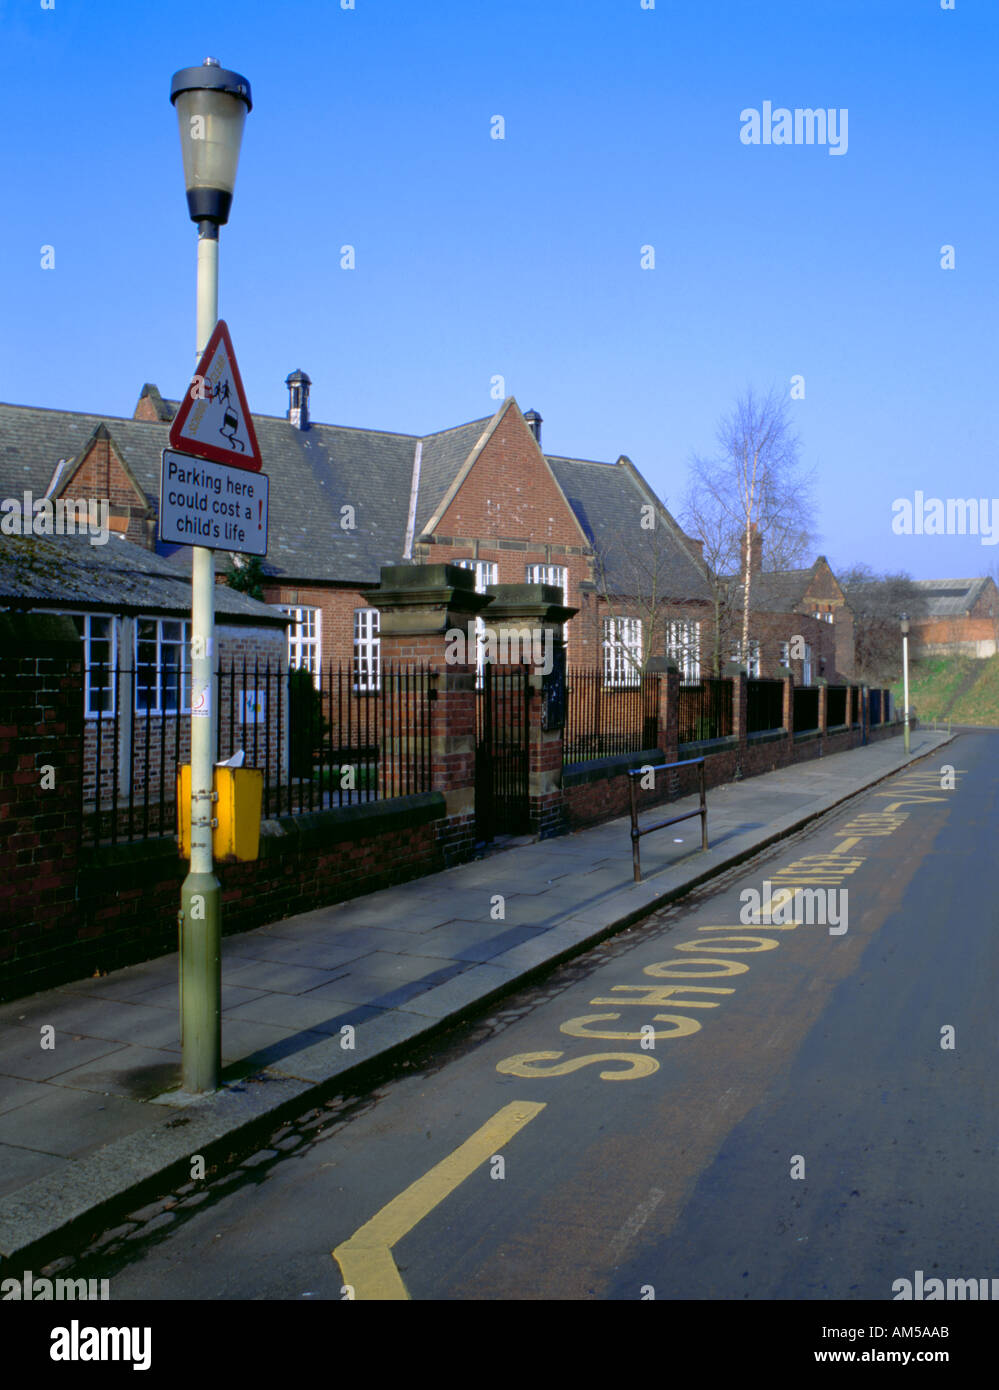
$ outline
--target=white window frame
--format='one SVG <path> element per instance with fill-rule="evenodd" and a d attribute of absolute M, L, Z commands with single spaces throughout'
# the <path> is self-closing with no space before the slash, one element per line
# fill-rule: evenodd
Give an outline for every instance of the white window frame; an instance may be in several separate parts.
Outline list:
<path fill-rule="evenodd" d="M 790 670 L 790 644 L 787 640 L 779 643 L 779 666 Z"/>
<path fill-rule="evenodd" d="M 569 582 L 568 567 L 559 565 L 541 563 L 526 566 L 526 582 L 546 584 L 560 588 L 562 592 L 564 605 L 568 607 L 568 586 Z"/>
<path fill-rule="evenodd" d="M 748 661 L 743 662 L 741 641 L 734 643 L 732 650 L 731 660 L 736 663 L 745 666 L 747 673 L 747 678 L 758 679 L 761 667 L 760 663 L 761 657 L 759 639 L 750 638 L 748 643 L 749 647 Z"/>
<path fill-rule="evenodd" d="M 688 684 L 700 682 L 700 621 L 679 620 L 669 622 L 666 627 L 666 657 L 675 660 L 680 668 L 681 680 Z"/>
<path fill-rule="evenodd" d="M 305 667 L 313 676 L 314 684 L 318 686 L 320 677 L 322 654 L 322 609 L 309 605 L 275 605 L 280 611 L 294 620 L 287 630 L 287 656 L 289 668 Z"/>
<path fill-rule="evenodd" d="M 353 690 L 362 693 L 373 693 L 379 691 L 381 687 L 380 641 L 380 612 L 374 606 L 354 609 L 353 646 Z"/>
<path fill-rule="evenodd" d="M 485 561 L 468 557 L 459 559 L 453 562 L 459 567 L 473 571 L 475 592 L 481 594 L 485 594 L 487 585 L 497 583 L 498 564 L 494 561 Z"/>
<path fill-rule="evenodd" d="M 114 615 L 103 613 L 68 613 L 76 624 L 84 647 L 84 675 L 85 719 L 115 718 L 115 684 L 114 675 L 118 661 L 119 624 Z M 110 662 L 105 664 L 109 685 L 101 688 L 107 690 L 108 708 L 96 709 L 92 695 L 98 687 L 92 686 L 91 675 L 95 665 L 92 659 L 93 642 L 108 642 L 108 637 L 98 637 L 93 634 L 92 628 L 94 620 L 110 623 Z"/>
<path fill-rule="evenodd" d="M 526 583 L 538 583 L 556 586 L 561 589 L 563 606 L 569 607 L 569 572 L 567 566 L 541 563 L 526 566 Z M 562 628 L 562 639 L 565 652 L 568 658 L 569 623 L 563 623 Z"/>
<path fill-rule="evenodd" d="M 494 561 L 485 561 L 468 557 L 454 561 L 457 566 L 473 571 L 475 593 L 484 594 L 488 585 L 497 583 L 498 563 Z M 475 655 L 476 677 L 476 688 L 481 690 L 484 679 L 485 651 L 485 619 L 478 615 L 475 619 L 475 630 L 476 650 Z"/>
<path fill-rule="evenodd" d="M 807 686 L 811 686 L 812 682 L 813 666 L 813 650 L 810 644 L 806 643 L 802 666 L 803 678 L 803 685 Z"/>
<path fill-rule="evenodd" d="M 604 617 L 603 623 L 604 685 L 616 688 L 639 685 L 641 680 L 641 668 L 643 660 L 643 642 L 642 619 L 633 617 Z"/>
<path fill-rule="evenodd" d="M 190 621 L 178 618 L 137 616 L 134 627 L 134 715 L 139 716 L 157 716 L 189 713 L 191 684 L 190 646 L 191 642 Z M 179 651 L 177 688 L 179 698 L 173 707 L 164 704 L 164 671 L 163 650 Z M 151 690 L 155 692 L 155 704 L 150 702 L 147 694 L 145 707 L 140 707 L 140 686 L 142 673 L 154 671 L 155 684 L 145 686 L 147 692 Z M 140 664 L 139 646 L 155 646 L 155 661 Z M 180 639 L 165 638 L 163 629 L 165 623 L 179 625 Z M 154 635 L 141 635 L 142 625 L 149 623 L 154 624 Z"/>

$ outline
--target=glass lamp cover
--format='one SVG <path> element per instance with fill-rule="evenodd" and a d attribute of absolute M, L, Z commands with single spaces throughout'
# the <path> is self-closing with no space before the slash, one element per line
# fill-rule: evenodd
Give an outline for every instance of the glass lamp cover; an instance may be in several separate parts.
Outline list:
<path fill-rule="evenodd" d="M 179 93 L 175 102 L 179 122 L 185 182 L 188 191 L 204 188 L 215 189 L 229 194 L 233 193 L 247 108 L 244 101 L 225 92 L 195 89 Z"/>

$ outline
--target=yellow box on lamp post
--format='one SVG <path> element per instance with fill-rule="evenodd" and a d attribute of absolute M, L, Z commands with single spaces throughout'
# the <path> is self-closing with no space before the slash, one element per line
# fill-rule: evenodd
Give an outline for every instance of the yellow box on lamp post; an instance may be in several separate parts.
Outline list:
<path fill-rule="evenodd" d="M 216 766 L 213 770 L 213 788 L 215 795 L 213 818 L 213 859 L 217 861 L 252 861 L 258 859 L 262 802 L 263 772 L 257 769 Z M 191 816 L 191 765 L 182 765 L 177 772 L 178 837 L 181 857 L 190 858 Z"/>

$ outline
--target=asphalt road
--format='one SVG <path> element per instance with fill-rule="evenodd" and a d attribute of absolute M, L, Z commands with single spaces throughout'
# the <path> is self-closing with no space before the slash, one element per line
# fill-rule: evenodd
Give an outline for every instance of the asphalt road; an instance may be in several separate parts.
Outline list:
<path fill-rule="evenodd" d="M 109 1276 L 114 1299 L 332 1299 L 395 1297 L 430 1299 L 890 1299 L 899 1279 L 999 1277 L 994 1229 L 999 1196 L 996 1076 L 997 910 L 994 891 L 999 735 L 969 734 L 762 857 L 508 999 L 489 1017 L 456 1031 L 368 1096 L 331 1106 L 274 1136 L 272 1146 L 162 1209 L 85 1261 L 89 1275 Z M 824 894 L 771 925 L 747 922 L 755 889 L 764 908 L 781 873 Z"/>

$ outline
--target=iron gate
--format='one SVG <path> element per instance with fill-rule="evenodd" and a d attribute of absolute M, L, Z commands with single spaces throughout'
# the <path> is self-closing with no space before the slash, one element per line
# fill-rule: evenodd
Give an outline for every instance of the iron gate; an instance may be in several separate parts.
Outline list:
<path fill-rule="evenodd" d="M 525 665 L 498 670 L 488 662 L 483 665 L 481 686 L 476 691 L 476 760 L 475 795 L 476 839 L 488 843 L 498 834 L 521 834 L 529 831 L 529 732 L 530 668 Z"/>

